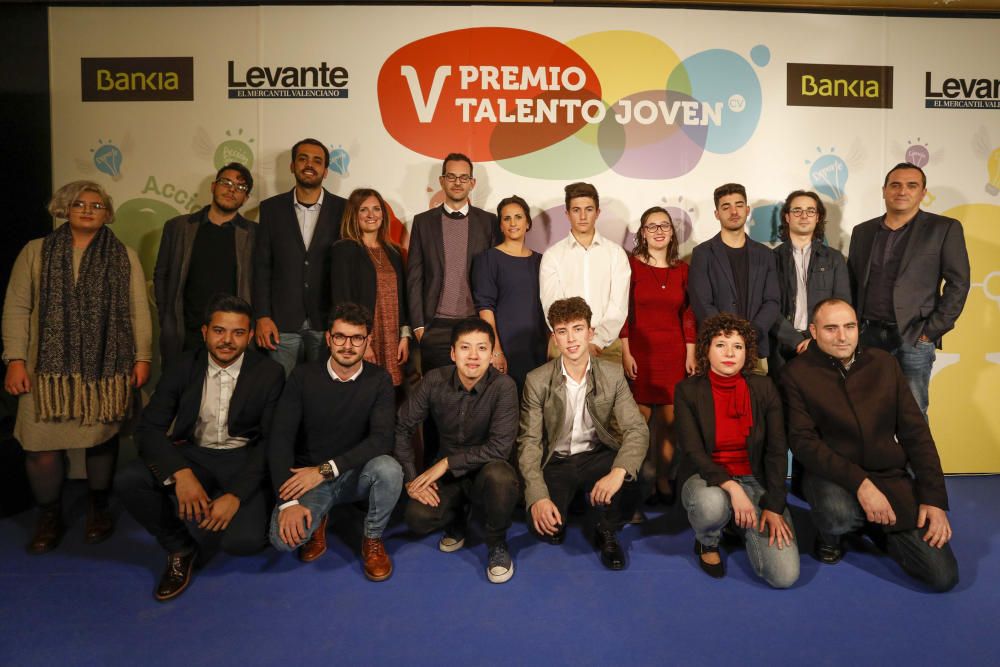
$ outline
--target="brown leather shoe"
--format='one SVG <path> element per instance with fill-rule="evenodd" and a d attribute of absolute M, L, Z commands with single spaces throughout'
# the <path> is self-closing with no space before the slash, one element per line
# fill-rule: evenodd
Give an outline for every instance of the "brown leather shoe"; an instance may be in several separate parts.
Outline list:
<path fill-rule="evenodd" d="M 36 555 L 45 553 L 56 548 L 61 540 L 65 530 L 61 514 L 61 505 L 57 503 L 54 507 L 43 507 L 38 514 L 35 533 L 27 548 L 28 552 Z"/>
<path fill-rule="evenodd" d="M 385 549 L 382 538 L 366 538 L 363 539 L 362 548 L 362 554 L 365 574 L 368 579 L 372 581 L 383 581 L 387 579 L 391 576 L 393 569 L 391 560 Z"/>
<path fill-rule="evenodd" d="M 325 553 L 327 549 L 326 538 L 326 532 L 328 516 L 324 517 L 310 539 L 299 548 L 299 559 L 303 562 L 311 562 L 315 560 Z"/>
<path fill-rule="evenodd" d="M 112 535 L 114 528 L 114 524 L 112 515 L 106 503 L 98 503 L 92 496 L 89 500 L 87 515 L 85 525 L 85 543 L 94 544 L 102 542 Z"/>
<path fill-rule="evenodd" d="M 193 565 L 199 550 L 193 549 L 190 553 L 186 554 L 178 552 L 168 554 L 166 568 L 154 592 L 155 599 L 162 602 L 172 599 L 180 595 L 187 587 L 190 581 Z"/>

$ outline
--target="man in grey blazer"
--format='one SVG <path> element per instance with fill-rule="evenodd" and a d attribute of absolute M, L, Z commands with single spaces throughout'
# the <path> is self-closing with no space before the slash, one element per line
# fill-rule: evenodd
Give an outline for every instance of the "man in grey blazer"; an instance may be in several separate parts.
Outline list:
<path fill-rule="evenodd" d="M 525 498 L 534 531 L 553 544 L 563 543 L 568 505 L 578 491 L 587 491 L 591 514 L 596 514 L 595 544 L 605 567 L 616 571 L 625 568 L 626 556 L 615 534 L 632 515 L 639 500 L 638 472 L 648 449 L 649 431 L 626 382 L 621 364 L 592 356 L 590 346 L 594 336 L 591 309 L 581 297 L 573 297 L 553 302 L 547 315 L 560 356 L 529 373 L 524 384 L 518 442 L 519 467 L 525 482 Z"/>
<path fill-rule="evenodd" d="M 970 264 L 960 221 L 920 210 L 920 204 L 926 194 L 926 176 L 921 168 L 911 163 L 899 163 L 887 173 L 882 191 L 887 213 L 855 226 L 852 234 L 848 261 L 855 307 L 861 318 L 861 347 L 878 347 L 892 353 L 897 359 L 921 410 L 926 418 L 929 401 L 928 393 L 931 370 L 943 335 L 952 329 L 963 309 L 970 286 Z"/>
<path fill-rule="evenodd" d="M 745 230 L 749 209 L 745 187 L 736 183 L 727 183 L 714 190 L 715 216 L 720 222 L 720 233 L 695 247 L 691 259 L 688 288 L 690 302 L 699 324 L 710 316 L 723 312 L 739 316 L 751 322 L 758 335 L 758 373 L 766 373 L 769 350 L 768 333 L 779 316 L 780 292 L 775 267 L 774 255 L 768 247 L 749 238 Z"/>
<path fill-rule="evenodd" d="M 175 217 L 165 223 L 153 275 L 155 299 L 160 328 L 161 365 L 168 368 L 185 351 L 201 349 L 204 345 L 201 331 L 205 309 L 213 296 L 220 293 L 237 296 L 248 302 L 251 296 L 252 256 L 257 226 L 238 213 L 253 189 L 253 176 L 244 165 L 234 162 L 221 167 L 211 185 L 212 202 L 195 213 Z"/>

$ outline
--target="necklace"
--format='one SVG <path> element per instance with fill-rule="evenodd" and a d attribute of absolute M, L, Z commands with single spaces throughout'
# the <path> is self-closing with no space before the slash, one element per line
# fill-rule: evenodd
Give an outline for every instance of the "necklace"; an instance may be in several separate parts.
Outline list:
<path fill-rule="evenodd" d="M 667 285 L 669 281 L 669 269 L 665 271 L 663 280 L 662 281 L 658 278 L 656 273 L 652 264 L 646 262 L 646 266 L 647 266 L 655 282 L 661 283 L 660 284 L 661 289 L 665 290 Z M 653 261 L 651 257 L 650 256 L 650 261 Z"/>
<path fill-rule="evenodd" d="M 377 246 L 373 248 L 365 244 L 365 247 L 369 254 L 371 258 L 376 264 L 380 269 L 383 265 L 382 256 L 382 250 L 381 246 Z"/>

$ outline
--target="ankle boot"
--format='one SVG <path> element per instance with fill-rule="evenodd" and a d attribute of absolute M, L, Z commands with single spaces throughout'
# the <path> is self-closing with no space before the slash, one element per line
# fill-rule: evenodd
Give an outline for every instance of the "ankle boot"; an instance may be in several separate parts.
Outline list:
<path fill-rule="evenodd" d="M 104 541 L 113 533 L 114 527 L 113 519 L 108 506 L 108 493 L 104 491 L 90 491 L 88 495 L 88 508 L 85 526 L 85 543 L 94 544 Z"/>
<path fill-rule="evenodd" d="M 57 501 L 51 504 L 40 506 L 34 535 L 27 548 L 28 552 L 32 554 L 41 554 L 52 550 L 57 547 L 64 533 L 64 526 L 61 514 L 61 503 Z"/>

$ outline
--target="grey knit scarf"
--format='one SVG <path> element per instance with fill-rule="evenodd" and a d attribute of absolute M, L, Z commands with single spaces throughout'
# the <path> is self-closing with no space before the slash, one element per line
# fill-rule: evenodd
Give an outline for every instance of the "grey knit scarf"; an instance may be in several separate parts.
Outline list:
<path fill-rule="evenodd" d="M 36 410 L 38 419 L 45 421 L 80 419 L 83 425 L 121 421 L 127 416 L 130 404 L 130 377 L 135 359 L 135 348 L 130 309 L 130 264 L 126 247 L 106 226 L 100 229 L 84 252 L 76 281 L 73 274 L 73 240 L 68 222 L 46 236 L 42 246 L 39 309 L 40 340 L 37 365 Z"/>

